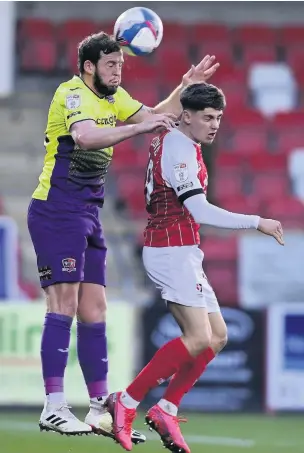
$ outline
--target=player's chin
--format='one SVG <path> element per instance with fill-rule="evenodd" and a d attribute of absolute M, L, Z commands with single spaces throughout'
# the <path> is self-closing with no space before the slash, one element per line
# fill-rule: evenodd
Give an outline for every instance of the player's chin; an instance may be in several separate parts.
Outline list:
<path fill-rule="evenodd" d="M 203 137 L 205 138 L 200 142 L 206 145 L 211 144 L 212 144 L 215 138 L 215 135 L 208 135 L 207 137 Z"/>

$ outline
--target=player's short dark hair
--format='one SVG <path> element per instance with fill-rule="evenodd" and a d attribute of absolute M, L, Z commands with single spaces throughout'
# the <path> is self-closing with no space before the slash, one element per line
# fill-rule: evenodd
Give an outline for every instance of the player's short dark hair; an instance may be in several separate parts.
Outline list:
<path fill-rule="evenodd" d="M 196 111 L 203 110 L 206 108 L 212 108 L 216 110 L 222 110 L 225 108 L 226 104 L 225 96 L 222 90 L 215 86 L 211 84 L 203 83 L 198 84 L 193 84 L 188 86 L 181 92 L 180 101 L 184 110 L 187 109 Z"/>
<path fill-rule="evenodd" d="M 78 48 L 78 68 L 81 74 L 84 72 L 84 64 L 87 59 L 96 65 L 99 60 L 101 56 L 101 52 L 108 54 L 120 51 L 121 47 L 114 37 L 107 34 L 107 33 L 102 32 L 94 34 L 87 36 L 84 40 L 79 43 Z"/>

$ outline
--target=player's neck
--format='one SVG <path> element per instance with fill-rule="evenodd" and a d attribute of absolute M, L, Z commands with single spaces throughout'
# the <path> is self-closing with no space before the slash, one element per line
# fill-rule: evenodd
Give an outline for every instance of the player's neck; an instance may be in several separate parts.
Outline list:
<path fill-rule="evenodd" d="M 180 123 L 177 129 L 182 133 L 185 135 L 194 142 L 197 143 L 197 142 L 192 135 L 187 126 L 188 125 L 186 125 L 182 123 Z"/>
<path fill-rule="evenodd" d="M 99 98 L 103 97 L 96 89 L 94 86 L 93 81 L 88 77 L 84 74 L 79 75 L 79 76 L 85 85 L 99 97 Z"/>

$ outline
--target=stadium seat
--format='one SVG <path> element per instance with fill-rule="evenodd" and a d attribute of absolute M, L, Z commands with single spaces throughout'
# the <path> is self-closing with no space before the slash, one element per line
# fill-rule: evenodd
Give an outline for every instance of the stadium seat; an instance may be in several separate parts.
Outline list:
<path fill-rule="evenodd" d="M 240 193 L 233 197 L 227 197 L 229 196 L 223 198 L 220 203 L 220 207 L 229 211 L 239 213 L 248 214 L 250 215 L 259 213 L 260 200 L 253 194 L 249 196 L 245 196 L 244 194 Z"/>
<path fill-rule="evenodd" d="M 267 129 L 255 129 L 251 127 L 241 127 L 234 132 L 232 140 L 234 152 L 245 156 L 248 155 L 259 153 L 261 149 L 267 149 L 269 144 L 268 142 L 269 138 Z"/>
<path fill-rule="evenodd" d="M 47 40 L 41 38 L 36 40 L 28 40 L 24 42 L 22 48 L 20 52 L 20 70 L 27 72 L 38 72 L 47 73 L 55 71 L 57 63 L 57 49 L 56 44 L 53 40 L 45 39 Z"/>
<path fill-rule="evenodd" d="M 202 23 L 200 24 L 194 25 L 190 27 L 190 39 L 193 44 L 197 44 L 197 43 L 202 41 L 207 43 L 212 42 L 231 42 L 231 32 L 229 28 L 225 25 L 217 23 Z"/>
<path fill-rule="evenodd" d="M 230 171 L 226 169 L 225 170 L 221 169 L 217 169 L 214 182 L 214 187 L 213 191 L 214 193 L 215 199 L 219 201 L 226 197 L 234 197 L 238 195 L 243 192 L 243 175 L 235 171 Z"/>
<path fill-rule="evenodd" d="M 249 168 L 251 172 L 256 173 L 262 173 L 267 172 L 276 173 L 282 173 L 286 172 L 287 164 L 287 160 L 285 155 L 281 154 L 270 154 L 265 150 L 260 150 L 260 151 L 248 157 L 247 163 Z"/>
<path fill-rule="evenodd" d="M 77 45 L 78 41 L 67 41 L 64 47 L 65 50 L 64 67 L 71 75 L 76 73 L 78 72 L 78 68 L 77 64 L 78 60 L 77 51 Z"/>
<path fill-rule="evenodd" d="M 265 62 L 277 62 L 277 50 L 275 46 L 267 46 L 260 44 L 262 45 L 251 45 L 243 46 L 242 51 L 242 60 L 245 66 L 248 66 L 254 63 Z"/>
<path fill-rule="evenodd" d="M 183 46 L 188 43 L 189 39 L 189 29 L 187 25 L 180 23 L 175 23 L 165 22 L 163 23 L 164 29 L 164 34 L 162 42 L 162 46 L 163 45 Z"/>
<path fill-rule="evenodd" d="M 247 76 L 246 71 L 242 68 L 237 67 L 234 65 L 228 65 L 222 66 L 221 64 L 220 70 L 216 72 L 212 78 L 212 82 L 224 90 L 224 93 L 226 90 L 239 89 L 244 87 L 246 89 L 248 88 L 244 86 L 247 82 Z"/>
<path fill-rule="evenodd" d="M 231 67 L 235 62 L 233 45 L 226 41 L 223 42 L 219 41 L 203 41 L 201 42 L 197 42 L 196 55 L 197 62 L 199 61 L 207 54 L 216 56 L 216 60 L 220 62 L 221 66 L 227 66 Z"/>
<path fill-rule="evenodd" d="M 239 172 L 240 168 L 240 165 L 243 163 L 238 155 L 230 151 L 223 150 L 221 149 L 216 157 L 216 169 L 217 167 L 219 173 L 226 171 L 228 171 Z"/>
<path fill-rule="evenodd" d="M 266 129 L 268 123 L 258 110 L 249 109 L 233 108 L 235 109 L 229 108 L 229 103 L 227 106 L 227 113 L 225 110 L 225 120 L 232 128 L 236 128 L 240 129 L 244 127 L 248 128 L 257 129 Z"/>
<path fill-rule="evenodd" d="M 287 48 L 294 47 L 299 47 L 303 50 L 304 40 L 304 27 L 295 25 L 296 26 L 290 26 L 282 27 L 279 32 L 279 43 L 283 46 Z"/>
<path fill-rule="evenodd" d="M 133 98 L 141 102 L 145 105 L 151 107 L 155 106 L 161 100 L 159 90 L 157 85 L 149 85 L 144 82 L 140 84 L 128 84 L 125 88 Z"/>
<path fill-rule="evenodd" d="M 181 82 L 181 78 L 184 73 L 188 71 L 191 65 L 191 61 L 189 60 L 189 56 L 186 48 L 182 48 L 183 50 L 179 48 L 173 47 L 163 47 L 161 46 L 155 53 L 156 62 L 157 66 L 157 74 L 161 81 L 165 84 L 170 84 L 172 89 L 175 84 L 176 84 Z"/>
<path fill-rule="evenodd" d="M 290 188 L 288 179 L 287 174 L 283 175 L 273 174 L 270 171 L 269 173 L 255 174 L 253 182 L 253 192 L 260 200 L 265 201 L 274 200 L 286 197 L 290 194 Z"/>
<path fill-rule="evenodd" d="M 302 147 L 304 142 L 304 129 L 300 130 L 292 130 L 276 131 L 276 151 L 280 153 L 289 153 L 292 149 L 300 147 Z"/>
<path fill-rule="evenodd" d="M 220 304 L 232 305 L 233 306 L 238 304 L 237 277 L 237 271 L 236 265 L 234 265 L 230 262 L 224 262 L 220 261 L 216 262 L 208 262 L 206 257 L 206 262 L 204 262 L 204 269 L 206 273 L 207 277 L 215 292 Z"/>
<path fill-rule="evenodd" d="M 267 46 L 275 46 L 277 41 L 277 30 L 266 25 L 256 24 L 246 25 L 237 27 L 234 31 L 233 36 L 235 43 L 236 43 L 242 46 L 262 45 Z"/>
<path fill-rule="evenodd" d="M 204 251 L 205 256 L 208 261 L 215 260 L 220 260 L 234 261 L 237 257 L 237 239 L 235 235 L 231 236 L 208 236 L 204 237 L 200 247 Z"/>
<path fill-rule="evenodd" d="M 54 39 L 56 31 L 56 26 L 50 21 L 46 19 L 34 19 L 30 18 L 28 19 L 24 19 L 19 23 L 18 32 L 18 37 L 20 43 L 29 39 Z"/>
<path fill-rule="evenodd" d="M 272 218 L 276 218 L 280 220 L 282 224 L 283 228 L 296 228 L 298 227 L 303 228 L 304 220 L 304 204 L 300 201 L 294 197 L 287 196 L 285 197 L 279 198 L 271 203 L 267 203 L 266 209 L 267 209 L 266 215 Z"/>
<path fill-rule="evenodd" d="M 291 130 L 302 130 L 304 126 L 304 111 L 294 111 L 290 112 L 281 112 L 276 114 L 272 120 L 272 128 L 278 131 L 286 130 L 290 131 Z"/>
<path fill-rule="evenodd" d="M 85 37 L 102 29 L 94 22 L 86 20 L 81 20 L 73 19 L 62 23 L 60 28 L 58 37 L 59 41 L 64 42 L 72 41 L 73 43 L 81 40 Z"/>
<path fill-rule="evenodd" d="M 157 81 L 159 69 L 149 57 L 144 57 L 138 58 L 129 56 L 125 56 L 125 62 L 123 68 L 122 78 L 124 83 L 129 84 L 137 85 L 139 89 L 145 84 L 151 83 L 152 87 L 152 91 Z"/>

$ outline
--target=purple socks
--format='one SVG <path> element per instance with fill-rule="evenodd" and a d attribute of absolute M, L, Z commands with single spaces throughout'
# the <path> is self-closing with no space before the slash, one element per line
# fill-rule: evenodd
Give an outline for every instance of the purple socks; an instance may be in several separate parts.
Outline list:
<path fill-rule="evenodd" d="M 41 346 L 41 356 L 43 376 L 46 394 L 52 393 L 63 392 L 64 380 L 64 374 L 67 363 L 70 338 L 70 332 L 73 319 L 71 317 L 64 315 L 52 313 L 47 313 L 45 317 L 44 330 L 43 330 Z"/>
<path fill-rule="evenodd" d="M 107 345 L 107 341 L 105 333 L 106 329 L 106 323 L 87 323 L 77 322 L 77 346 L 78 358 L 88 390 L 90 398 L 100 397 L 108 395 L 107 380 L 108 366 Z"/>

